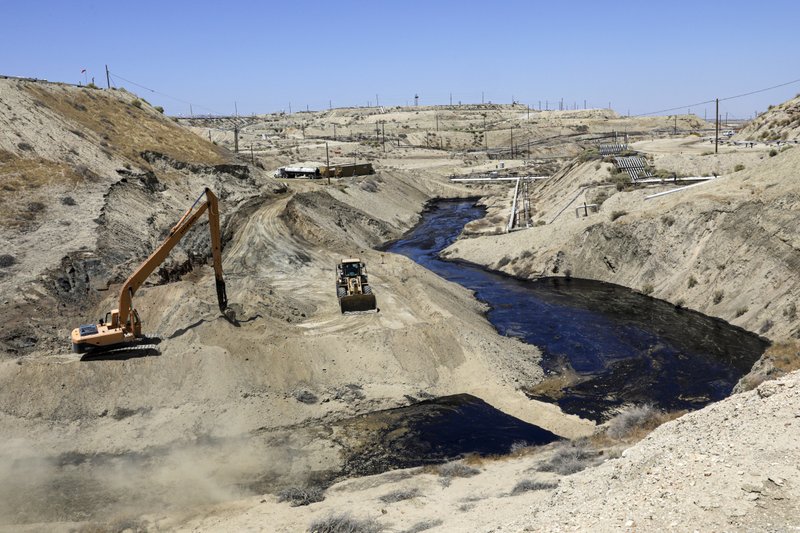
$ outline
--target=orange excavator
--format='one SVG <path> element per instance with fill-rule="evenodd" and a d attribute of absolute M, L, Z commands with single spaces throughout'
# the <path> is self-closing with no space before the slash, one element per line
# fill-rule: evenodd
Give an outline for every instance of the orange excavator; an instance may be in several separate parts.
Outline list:
<path fill-rule="evenodd" d="M 119 307 L 106 314 L 105 319 L 100 319 L 98 324 L 82 325 L 71 332 L 72 350 L 77 353 L 104 351 L 138 344 L 143 340 L 142 325 L 138 312 L 133 306 L 133 297 L 137 290 L 154 270 L 165 260 L 169 253 L 182 238 L 188 230 L 208 210 L 212 252 L 219 309 L 231 321 L 232 311 L 228 308 L 226 291 L 222 268 L 218 202 L 217 198 L 211 190 L 207 188 L 203 192 L 172 229 L 164 242 L 135 270 L 122 287 L 119 298 Z M 205 195 L 206 201 L 195 210 Z"/>

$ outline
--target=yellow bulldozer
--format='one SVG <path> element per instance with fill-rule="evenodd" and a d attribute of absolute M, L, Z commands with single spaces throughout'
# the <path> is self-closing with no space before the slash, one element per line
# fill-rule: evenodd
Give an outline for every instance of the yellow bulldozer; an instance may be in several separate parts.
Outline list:
<path fill-rule="evenodd" d="M 336 268 L 336 290 L 342 314 L 346 313 L 377 310 L 377 301 L 368 282 L 366 265 L 359 258 L 348 258 L 341 261 Z"/>

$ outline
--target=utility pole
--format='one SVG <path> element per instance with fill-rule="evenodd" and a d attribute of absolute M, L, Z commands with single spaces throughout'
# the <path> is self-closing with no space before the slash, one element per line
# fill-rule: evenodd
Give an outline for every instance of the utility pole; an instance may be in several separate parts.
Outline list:
<path fill-rule="evenodd" d="M 435 113 L 436 129 L 437 133 L 439 132 L 439 128 L 438 113 Z"/>
<path fill-rule="evenodd" d="M 386 152 L 385 133 L 385 122 L 382 122 L 381 125 L 382 138 L 383 150 L 385 154 Z"/>
<path fill-rule="evenodd" d="M 330 170 L 329 155 L 328 144 L 326 141 L 325 145 L 326 149 L 326 173 L 327 177 L 328 185 L 330 185 Z"/>
<path fill-rule="evenodd" d="M 715 135 L 715 154 L 719 153 L 718 152 L 719 134 L 719 100 L 717 97 L 716 102 L 716 110 L 715 114 L 716 118 Z"/>
<path fill-rule="evenodd" d="M 255 162 L 254 157 L 254 152 L 252 143 L 250 144 L 251 158 L 251 162 L 254 166 Z"/>
<path fill-rule="evenodd" d="M 234 153 L 238 153 L 238 143 L 239 137 L 238 133 L 239 131 L 238 126 L 238 122 L 234 122 Z"/>
<path fill-rule="evenodd" d="M 531 119 L 530 118 L 530 106 L 528 103 L 527 108 L 527 120 Z"/>
<path fill-rule="evenodd" d="M 380 107 L 379 102 L 379 96 L 376 92 L 376 107 Z"/>
<path fill-rule="evenodd" d="M 329 100 L 329 110 L 332 110 L 332 100 Z"/>
<path fill-rule="evenodd" d="M 109 70 L 107 65 L 105 65 L 105 68 L 107 80 L 107 88 L 110 89 L 110 79 Z"/>
<path fill-rule="evenodd" d="M 677 135 L 677 113 L 674 117 L 674 130 L 673 134 L 676 135 Z"/>
<path fill-rule="evenodd" d="M 189 104 L 190 108 L 190 117 L 194 117 L 193 116 L 192 104 L 191 103 Z"/>

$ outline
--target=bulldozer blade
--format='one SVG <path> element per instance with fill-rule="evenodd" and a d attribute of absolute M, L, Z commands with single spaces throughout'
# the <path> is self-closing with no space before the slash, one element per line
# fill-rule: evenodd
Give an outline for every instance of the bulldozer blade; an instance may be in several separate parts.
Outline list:
<path fill-rule="evenodd" d="M 341 313 L 345 313 L 367 311 L 375 310 L 377 307 L 376 297 L 372 294 L 359 294 L 357 295 L 350 295 L 340 298 Z"/>

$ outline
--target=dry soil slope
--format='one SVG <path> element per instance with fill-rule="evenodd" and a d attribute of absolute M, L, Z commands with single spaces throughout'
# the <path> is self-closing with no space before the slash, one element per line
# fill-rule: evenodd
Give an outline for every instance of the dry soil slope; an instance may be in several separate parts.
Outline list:
<path fill-rule="evenodd" d="M 768 111 L 760 115 L 737 133 L 734 139 L 739 140 L 767 141 L 792 141 L 797 142 L 800 138 L 800 94 L 794 98 L 775 106 L 771 106 Z"/>
<path fill-rule="evenodd" d="M 224 150 L 198 138 L 130 93 L 34 82 L 0 79 L 0 183 L 2 187 L 0 233 L 7 244 L 0 272 L 0 300 L 11 317 L 3 320 L 4 330 L 0 338 L 0 349 L 16 354 L 27 353 L 56 334 L 51 328 L 64 326 L 63 313 L 53 311 L 66 304 L 70 315 L 78 309 L 82 315 L 93 302 L 93 291 L 126 276 L 132 264 L 144 258 L 163 237 L 163 229 L 174 222 L 206 185 L 215 186 L 226 208 L 261 193 L 246 168 L 230 164 L 233 158 Z M 31 317 L 33 323 L 16 327 L 13 317 Z"/>

